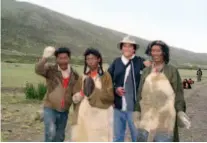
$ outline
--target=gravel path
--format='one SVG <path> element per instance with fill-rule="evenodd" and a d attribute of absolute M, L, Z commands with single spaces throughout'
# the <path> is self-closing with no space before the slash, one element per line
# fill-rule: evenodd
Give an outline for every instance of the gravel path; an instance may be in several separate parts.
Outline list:
<path fill-rule="evenodd" d="M 186 96 L 187 108 L 187 113 L 191 120 L 191 127 L 189 130 L 185 129 L 180 129 L 180 141 L 187 142 L 206 142 L 207 140 L 207 83 L 203 82 L 203 85 L 196 85 L 197 87 L 192 91 L 186 91 L 189 92 Z"/>

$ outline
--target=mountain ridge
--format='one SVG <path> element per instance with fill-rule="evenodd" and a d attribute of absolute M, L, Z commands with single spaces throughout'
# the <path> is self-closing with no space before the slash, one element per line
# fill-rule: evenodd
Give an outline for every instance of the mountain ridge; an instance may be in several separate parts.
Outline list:
<path fill-rule="evenodd" d="M 39 55 L 42 51 L 44 47 L 48 45 L 52 45 L 56 47 L 63 46 L 67 46 L 71 48 L 72 53 L 76 56 L 81 56 L 85 49 L 89 47 L 94 47 L 99 49 L 106 59 L 111 61 L 114 58 L 120 55 L 120 52 L 117 47 L 117 43 L 127 34 L 114 30 L 100 26 L 95 25 L 80 19 L 74 18 L 52 10 L 46 8 L 41 6 L 36 5 L 26 2 L 19 2 L 12 0 L 3 0 L 1 5 L 2 9 L 2 50 L 13 50 L 27 54 L 35 54 Z M 183 64 L 187 63 L 196 64 L 207 64 L 207 53 L 197 53 L 178 48 L 171 47 L 171 59 L 172 63 L 177 64 Z M 136 41 L 140 46 L 140 48 L 137 53 L 137 54 L 144 57 L 144 52 L 149 42 L 148 40 L 141 38 L 137 37 L 133 35 Z"/>

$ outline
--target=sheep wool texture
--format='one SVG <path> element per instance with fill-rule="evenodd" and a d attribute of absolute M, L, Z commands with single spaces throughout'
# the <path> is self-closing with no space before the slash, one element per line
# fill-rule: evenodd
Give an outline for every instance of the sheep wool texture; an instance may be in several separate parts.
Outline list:
<path fill-rule="evenodd" d="M 173 136 L 176 117 L 176 113 L 174 105 L 175 99 L 175 94 L 167 77 L 161 71 L 160 73 L 152 72 L 146 77 L 141 94 L 142 99 L 141 99 L 140 103 L 141 109 L 141 115 L 140 128 L 147 130 L 149 132 L 148 141 L 153 141 L 154 138 L 157 133 L 162 133 L 170 135 L 168 136 Z"/>

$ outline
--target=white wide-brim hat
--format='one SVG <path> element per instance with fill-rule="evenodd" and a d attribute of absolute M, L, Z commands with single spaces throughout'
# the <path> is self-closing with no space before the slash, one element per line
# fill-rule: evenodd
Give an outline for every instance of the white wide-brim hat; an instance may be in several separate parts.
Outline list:
<path fill-rule="evenodd" d="M 134 39 L 130 36 L 125 36 L 118 44 L 118 48 L 121 49 L 121 45 L 125 43 L 136 45 L 135 46 L 137 50 L 139 48 L 139 46 Z"/>

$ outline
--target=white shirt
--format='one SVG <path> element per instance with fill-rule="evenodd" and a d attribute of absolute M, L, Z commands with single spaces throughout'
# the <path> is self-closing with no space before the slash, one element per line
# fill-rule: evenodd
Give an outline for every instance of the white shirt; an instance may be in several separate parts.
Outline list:
<path fill-rule="evenodd" d="M 69 67 L 65 70 L 62 70 L 59 66 L 58 64 L 58 70 L 61 71 L 63 78 L 68 78 L 70 74 L 71 70 L 70 72 L 70 65 L 67 66 Z"/>

